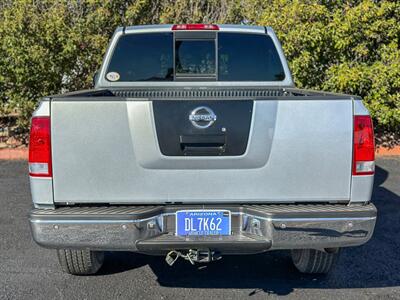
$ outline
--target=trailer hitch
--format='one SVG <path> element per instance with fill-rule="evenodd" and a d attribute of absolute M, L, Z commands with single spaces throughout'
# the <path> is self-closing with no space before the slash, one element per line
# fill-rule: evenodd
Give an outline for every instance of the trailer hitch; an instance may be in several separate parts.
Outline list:
<path fill-rule="evenodd" d="M 191 249 L 185 253 L 182 252 L 177 250 L 173 250 L 169 252 L 166 256 L 165 260 L 168 265 L 171 266 L 177 261 L 180 257 L 188 261 L 193 265 L 196 263 L 205 263 L 218 260 L 222 258 L 222 257 L 219 253 L 215 251 L 211 251 L 210 249 Z"/>

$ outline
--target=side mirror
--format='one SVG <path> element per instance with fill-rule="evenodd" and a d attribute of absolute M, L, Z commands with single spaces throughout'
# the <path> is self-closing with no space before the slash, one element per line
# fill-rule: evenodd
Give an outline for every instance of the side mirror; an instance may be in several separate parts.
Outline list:
<path fill-rule="evenodd" d="M 92 84 L 93 82 L 93 87 L 96 87 L 96 83 L 99 76 L 99 71 L 96 71 L 94 74 Z"/>

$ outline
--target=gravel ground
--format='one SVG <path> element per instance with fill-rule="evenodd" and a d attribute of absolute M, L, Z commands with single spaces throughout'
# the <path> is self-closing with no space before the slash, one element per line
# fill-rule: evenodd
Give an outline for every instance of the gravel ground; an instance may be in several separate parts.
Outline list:
<path fill-rule="evenodd" d="M 106 254 L 106 263 L 97 276 L 80 277 L 64 274 L 60 271 L 54 251 L 41 248 L 34 243 L 31 237 L 27 217 L 31 205 L 26 162 L 0 161 L 0 299 L 192 299 L 216 298 L 241 299 L 248 297 L 254 299 L 272 299 L 277 297 L 303 299 L 400 299 L 400 220 L 400 157 L 379 159 L 373 197 L 373 201 L 378 208 L 378 220 L 374 236 L 365 246 L 344 249 L 334 272 L 326 277 L 306 276 L 297 272 L 292 265 L 287 252 L 279 251 L 260 255 L 232 257 L 225 257 L 221 260 L 210 264 L 193 266 L 186 262 L 178 261 L 172 268 L 167 266 L 162 257 L 153 257 L 123 252 Z"/>

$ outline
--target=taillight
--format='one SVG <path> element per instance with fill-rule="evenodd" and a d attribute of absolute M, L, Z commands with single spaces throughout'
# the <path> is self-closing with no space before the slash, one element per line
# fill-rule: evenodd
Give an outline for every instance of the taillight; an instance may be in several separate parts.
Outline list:
<path fill-rule="evenodd" d="M 370 116 L 355 116 L 354 119 L 353 154 L 353 175 L 369 175 L 374 174 L 375 166 L 375 162 L 374 135 L 372 121 Z"/>
<path fill-rule="evenodd" d="M 29 147 L 29 173 L 31 176 L 42 177 L 52 177 L 52 167 L 51 148 L 50 125 L 50 117 L 33 117 L 31 125 Z"/>
<path fill-rule="evenodd" d="M 212 24 L 178 24 L 172 26 L 172 30 L 219 30 L 219 29 L 218 25 Z"/>

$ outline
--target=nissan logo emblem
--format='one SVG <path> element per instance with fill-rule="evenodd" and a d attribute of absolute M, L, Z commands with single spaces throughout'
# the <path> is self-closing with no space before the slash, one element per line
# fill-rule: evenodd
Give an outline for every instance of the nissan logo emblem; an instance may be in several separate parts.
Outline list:
<path fill-rule="evenodd" d="M 217 117 L 213 111 L 209 108 L 205 106 L 201 106 L 196 108 L 190 113 L 189 118 L 190 121 L 196 128 L 203 129 L 210 127 L 217 119 Z"/>

